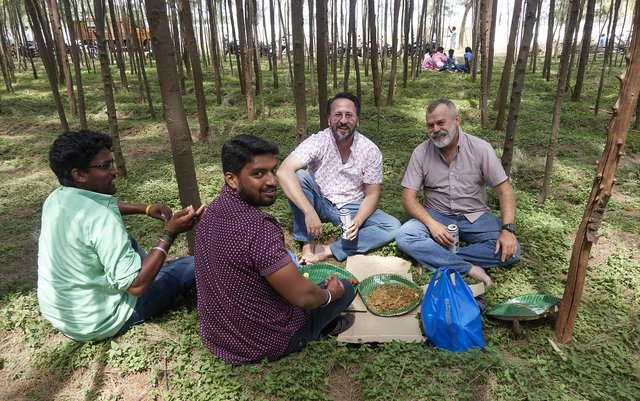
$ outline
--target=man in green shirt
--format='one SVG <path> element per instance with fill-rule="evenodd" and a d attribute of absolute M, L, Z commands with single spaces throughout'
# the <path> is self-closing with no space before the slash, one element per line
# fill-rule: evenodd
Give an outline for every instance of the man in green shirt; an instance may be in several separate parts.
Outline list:
<path fill-rule="evenodd" d="M 190 206 L 174 214 L 168 206 L 160 204 L 148 205 L 119 202 L 114 196 L 117 172 L 111 152 L 112 142 L 106 135 L 89 131 L 63 133 L 55 140 L 49 152 L 50 166 L 61 185 L 49 195 L 43 206 L 38 261 L 38 297 L 41 313 L 53 326 L 72 339 L 80 341 L 97 340 L 124 333 L 129 328 L 160 313 L 169 307 L 175 298 L 194 286 L 194 257 L 181 258 L 164 264 L 169 249 L 177 235 L 192 229 L 197 223 L 204 209 L 196 211 Z M 147 256 L 128 234 L 121 215 L 144 214 L 167 223 L 154 248 Z"/>

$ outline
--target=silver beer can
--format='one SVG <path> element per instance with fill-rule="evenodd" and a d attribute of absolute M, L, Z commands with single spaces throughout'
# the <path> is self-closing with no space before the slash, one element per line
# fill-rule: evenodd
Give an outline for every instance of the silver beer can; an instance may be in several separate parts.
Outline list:
<path fill-rule="evenodd" d="M 447 226 L 447 229 L 449 233 L 453 239 L 453 244 L 449 249 L 453 254 L 457 254 L 459 250 L 459 230 L 457 225 L 455 224 L 451 224 Z"/>
<path fill-rule="evenodd" d="M 340 216 L 342 235 L 340 236 L 344 239 L 348 239 L 346 234 L 349 226 L 351 222 L 351 213 L 349 209 L 344 208 L 339 210 L 339 216 Z"/>

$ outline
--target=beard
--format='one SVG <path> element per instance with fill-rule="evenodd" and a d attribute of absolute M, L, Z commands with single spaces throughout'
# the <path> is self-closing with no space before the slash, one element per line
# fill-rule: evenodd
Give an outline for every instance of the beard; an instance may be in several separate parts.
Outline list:
<path fill-rule="evenodd" d="M 275 188 L 267 188 L 257 193 L 251 193 L 241 186 L 238 191 L 238 195 L 246 202 L 253 206 L 260 207 L 266 206 L 270 206 L 275 203 L 276 199 L 276 192 Z"/>
<path fill-rule="evenodd" d="M 342 124 L 331 124 L 331 130 L 333 135 L 336 142 L 346 141 L 352 138 L 356 129 L 355 125 L 352 129 L 348 124 L 340 125 Z M 338 130 L 347 128 L 348 132 L 344 133 Z"/>
<path fill-rule="evenodd" d="M 440 130 L 435 132 L 433 132 L 429 135 L 431 139 L 436 147 L 441 149 L 446 147 L 451 144 L 455 136 L 456 128 L 455 126 L 448 131 L 444 130 Z"/>

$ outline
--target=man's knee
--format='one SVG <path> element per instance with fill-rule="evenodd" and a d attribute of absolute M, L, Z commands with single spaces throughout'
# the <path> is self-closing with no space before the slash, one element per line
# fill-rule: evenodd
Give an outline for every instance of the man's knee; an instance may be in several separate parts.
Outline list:
<path fill-rule="evenodd" d="M 416 225 L 415 222 L 409 221 L 398 228 L 396 232 L 395 239 L 397 244 L 401 249 L 405 251 L 409 250 L 415 246 L 416 242 L 428 240 L 429 238 L 424 236 L 424 233 L 421 232 Z"/>

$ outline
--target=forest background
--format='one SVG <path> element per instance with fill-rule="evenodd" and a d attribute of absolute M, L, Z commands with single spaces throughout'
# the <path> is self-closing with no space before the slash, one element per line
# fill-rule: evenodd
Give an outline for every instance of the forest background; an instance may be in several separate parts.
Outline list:
<path fill-rule="evenodd" d="M 448 9 L 457 5 L 443 0 L 358 2 L 339 1 L 315 2 L 261 1 L 132 2 L 3 0 L 0 31 L 13 33 L 13 48 L 6 34 L 0 38 L 4 90 L 0 92 L 0 224 L 4 228 L 0 254 L 0 400 L 279 399 L 387 400 L 468 399 L 599 400 L 640 399 L 640 145 L 638 119 L 623 124 L 624 135 L 612 128 L 631 102 L 621 92 L 639 70 L 630 33 L 638 26 L 637 3 L 614 1 L 530 1 L 496 19 L 491 2 L 470 2 L 467 28 L 476 57 L 470 74 L 419 70 L 428 37 L 447 45 Z M 108 133 L 118 140 L 118 198 L 138 202 L 164 202 L 176 209 L 185 204 L 208 203 L 219 193 L 223 180 L 219 159 L 221 143 L 240 133 L 254 133 L 280 145 L 282 159 L 305 137 L 326 125 L 326 97 L 345 89 L 360 93 L 363 103 L 361 131 L 379 145 L 385 158 L 381 208 L 405 222 L 399 185 L 412 149 L 425 139 L 425 107 L 430 100 L 444 95 L 458 104 L 464 130 L 491 142 L 509 173 L 518 201 L 517 227 L 524 254 L 518 264 L 489 272 L 497 284 L 486 293 L 489 307 L 517 295 L 535 292 L 563 296 L 572 271 L 583 262 L 584 283 L 576 304 L 577 315 L 568 332 L 557 330 L 560 317 L 522 324 L 523 336 L 515 339 L 510 325 L 483 317 L 486 348 L 456 355 L 419 344 L 400 343 L 347 345 L 324 339 L 283 360 L 233 368 L 208 353 L 198 338 L 194 298 L 185 298 L 172 311 L 113 340 L 76 344 L 55 331 L 39 314 L 35 293 L 38 233 L 42 202 L 58 184 L 47 165 L 47 150 L 58 132 L 85 127 Z M 124 219 L 132 234 L 149 249 L 162 227 L 150 219 L 131 215 Z M 289 247 L 299 250 L 289 235 L 293 220 L 282 193 L 268 210 L 283 226 Z M 601 211 L 580 260 L 574 260 L 576 245 L 583 237 L 585 212 L 594 201 Z M 602 158 L 616 139 L 614 168 L 601 174 Z M 497 37 L 513 38 L 512 51 L 495 58 Z M 408 258 L 393 243 L 373 253 Z M 188 254 L 188 241 L 183 236 L 171 250 L 175 256 Z M 37 49 L 30 48 L 23 34 L 25 25 L 33 27 Z M 282 45 L 264 49 L 257 43 L 258 33 Z M 412 273 L 417 283 L 426 284 L 431 276 L 413 266 Z M 601 29 L 609 40 L 603 49 L 591 43 Z M 64 41 L 73 26 L 86 41 Z M 325 241 L 340 235 L 337 228 L 325 224 Z M 490 208 L 499 211 L 495 194 L 489 190 Z M 499 30 L 499 18 L 510 20 L 509 30 Z M 541 40 L 544 29 L 554 33 L 551 41 Z M 358 31 L 368 45 L 358 49 Z M 237 46 L 228 47 L 225 38 L 236 38 Z M 261 12 L 273 4 L 275 12 Z M 550 26 L 551 9 L 556 23 Z"/>

